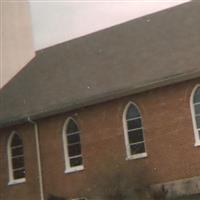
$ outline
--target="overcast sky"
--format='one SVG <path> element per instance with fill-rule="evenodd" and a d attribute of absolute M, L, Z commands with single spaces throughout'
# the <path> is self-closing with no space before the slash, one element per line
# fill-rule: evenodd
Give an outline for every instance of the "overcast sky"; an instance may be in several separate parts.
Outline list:
<path fill-rule="evenodd" d="M 84 1 L 86 0 L 78 1 L 43 1 L 29 0 L 31 9 L 32 20 L 33 28 L 34 44 L 36 49 L 40 49 L 84 35 L 93 32 L 139 17 L 145 15 L 183 3 L 190 0 L 148 0 L 116 1 Z"/>

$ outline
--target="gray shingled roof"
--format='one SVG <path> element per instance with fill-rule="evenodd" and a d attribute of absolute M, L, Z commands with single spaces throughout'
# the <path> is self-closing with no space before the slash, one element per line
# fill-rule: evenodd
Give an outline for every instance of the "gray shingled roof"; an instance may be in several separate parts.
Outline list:
<path fill-rule="evenodd" d="M 24 120 L 28 117 L 36 118 L 45 116 L 82 107 L 83 106 L 101 102 L 126 95 L 135 93 L 189 79 L 196 77 L 200 77 L 200 4 L 197 2 L 191 2 L 115 26 L 80 38 L 38 51 L 35 58 L 0 92 L 0 126 L 8 125 L 10 123 L 16 123 Z"/>

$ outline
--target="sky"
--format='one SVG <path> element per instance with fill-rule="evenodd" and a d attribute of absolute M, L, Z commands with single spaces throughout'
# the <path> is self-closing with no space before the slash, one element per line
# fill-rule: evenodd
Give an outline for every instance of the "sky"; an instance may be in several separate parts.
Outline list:
<path fill-rule="evenodd" d="M 112 1 L 106 0 L 91 1 L 86 0 L 78 1 L 62 1 L 47 1 L 29 0 L 30 4 L 31 14 L 32 19 L 33 31 L 34 45 L 36 50 L 45 48 L 49 46 L 76 38 L 96 31 L 101 30 L 114 25 L 118 24 L 152 13 L 189 1 L 190 0 L 135 0 L 129 1 L 125 0 L 121 1 L 112 0 Z"/>

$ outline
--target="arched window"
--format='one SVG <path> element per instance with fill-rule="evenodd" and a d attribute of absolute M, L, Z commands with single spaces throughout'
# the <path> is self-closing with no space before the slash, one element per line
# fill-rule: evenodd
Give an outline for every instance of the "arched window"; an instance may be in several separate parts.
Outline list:
<path fill-rule="evenodd" d="M 80 134 L 79 126 L 78 125 L 74 119 L 70 118 L 68 118 L 65 123 L 64 125 L 63 132 L 63 142 L 64 146 L 65 164 L 66 167 L 65 172 L 67 173 L 75 171 L 82 170 L 83 168 L 83 161 L 81 149 Z"/>
<path fill-rule="evenodd" d="M 136 104 L 130 102 L 126 107 L 124 111 L 123 117 L 124 127 L 124 132 L 125 140 L 127 155 L 127 159 L 133 159 L 145 157 L 147 156 L 147 154 L 145 150 L 144 133 L 142 123 L 142 118 L 139 110 Z"/>
<path fill-rule="evenodd" d="M 19 135 L 15 132 L 13 132 L 10 136 L 8 140 L 8 157 L 9 175 L 9 184 L 11 184 L 20 183 L 25 181 L 25 172 L 24 157 L 23 146 L 23 142 Z"/>
<path fill-rule="evenodd" d="M 200 144 L 200 85 L 197 85 L 193 90 L 191 97 L 191 108 L 193 123 L 195 138 L 195 146 L 199 146 Z"/>

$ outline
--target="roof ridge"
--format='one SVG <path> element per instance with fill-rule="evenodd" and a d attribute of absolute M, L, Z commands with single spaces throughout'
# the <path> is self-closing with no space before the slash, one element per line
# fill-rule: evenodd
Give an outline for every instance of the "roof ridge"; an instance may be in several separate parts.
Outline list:
<path fill-rule="evenodd" d="M 109 31 L 110 29 L 117 28 L 119 26 L 124 25 L 128 23 L 133 23 L 138 20 L 145 19 L 152 16 L 163 12 L 166 11 L 172 10 L 182 6 L 186 4 L 190 4 L 193 2 L 191 1 L 196 1 L 198 0 L 190 0 L 190 1 L 182 3 L 183 4 L 176 5 L 172 7 L 166 8 L 162 10 L 157 11 L 152 13 L 132 19 L 129 20 L 124 22 L 107 27 L 103 28 L 104 29 L 97 30 L 93 32 L 88 33 L 84 35 L 64 41 L 51 45 L 47 47 L 45 47 L 36 51 L 36 54 L 38 54 L 42 53 L 47 50 L 55 47 L 63 45 L 68 44 L 79 39 L 82 39 L 90 36 L 100 32 Z"/>

